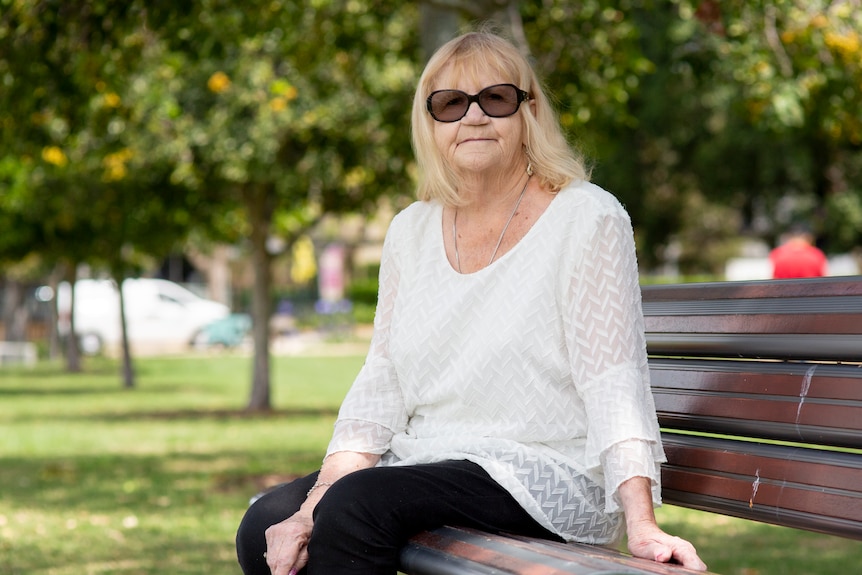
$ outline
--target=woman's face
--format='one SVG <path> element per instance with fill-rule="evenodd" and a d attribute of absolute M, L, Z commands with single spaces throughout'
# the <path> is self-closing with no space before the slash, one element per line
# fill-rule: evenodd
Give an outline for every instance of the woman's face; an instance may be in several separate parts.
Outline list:
<path fill-rule="evenodd" d="M 489 173 L 499 174 L 501 167 L 521 171 L 526 163 L 523 147 L 524 142 L 521 109 L 527 102 L 523 103 L 516 113 L 508 117 L 498 118 L 487 116 L 476 102 L 472 102 L 465 116 L 458 121 L 446 123 L 434 121 L 433 128 L 434 140 L 441 155 L 454 170 L 461 175 Z M 474 79 L 457 77 L 449 71 L 442 74 L 431 90 L 456 89 L 471 94 L 476 94 L 486 87 L 511 81 L 495 74 L 482 74 Z"/>

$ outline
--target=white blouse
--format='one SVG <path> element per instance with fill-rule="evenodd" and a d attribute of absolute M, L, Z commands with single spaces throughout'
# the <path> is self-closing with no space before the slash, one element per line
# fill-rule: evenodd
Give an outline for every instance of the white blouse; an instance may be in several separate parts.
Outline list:
<path fill-rule="evenodd" d="M 603 544 L 618 541 L 623 523 L 618 496 L 618 485 L 637 475 L 651 479 L 654 505 L 660 505 L 659 464 L 665 461 L 649 381 L 635 249 L 629 216 L 614 197 L 594 184 L 579 182 L 562 190 L 521 241 L 489 266 L 472 274 L 458 274 L 450 265 L 443 245 L 442 206 L 433 202 L 416 202 L 394 218 L 386 237 L 380 272 L 380 289 L 373 336 L 366 362 L 344 400 L 327 453 L 349 451 L 382 454 L 380 465 L 407 465 L 452 459 L 473 461 L 481 466 L 541 524 L 569 541 Z"/>

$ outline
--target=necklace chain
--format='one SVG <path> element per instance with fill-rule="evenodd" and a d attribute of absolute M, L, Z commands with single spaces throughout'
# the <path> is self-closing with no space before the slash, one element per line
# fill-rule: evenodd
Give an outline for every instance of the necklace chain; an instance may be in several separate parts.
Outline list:
<path fill-rule="evenodd" d="M 507 221 L 502 230 L 495 247 L 486 267 L 493 263 L 506 232 L 524 196 L 531 176 L 529 175 Z M 452 233 L 453 235 L 453 245 L 455 254 L 456 266 L 459 273 L 462 273 L 459 252 L 457 244 L 457 220 L 458 210 L 456 207 L 453 219 Z"/>

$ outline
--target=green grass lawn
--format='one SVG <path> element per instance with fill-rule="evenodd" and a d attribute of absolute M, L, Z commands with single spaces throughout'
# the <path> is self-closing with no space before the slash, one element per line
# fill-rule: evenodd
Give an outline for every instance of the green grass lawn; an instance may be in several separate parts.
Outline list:
<path fill-rule="evenodd" d="M 90 362 L 84 374 L 65 375 L 58 366 L 45 364 L 31 370 L 0 370 L 0 575 L 178 574 L 237 574 L 232 538 L 250 496 L 268 484 L 313 470 L 319 465 L 340 401 L 362 362 L 362 357 L 274 358 L 273 367 L 274 414 L 249 416 L 242 411 L 249 394 L 251 360 L 230 355 L 137 360 L 138 388 L 122 390 L 116 364 L 106 361 Z M 660 520 L 668 530 L 694 541 L 713 571 L 730 575 L 828 574 L 857 571 L 862 562 L 862 543 L 779 528 L 676 508 L 660 509 Z"/>

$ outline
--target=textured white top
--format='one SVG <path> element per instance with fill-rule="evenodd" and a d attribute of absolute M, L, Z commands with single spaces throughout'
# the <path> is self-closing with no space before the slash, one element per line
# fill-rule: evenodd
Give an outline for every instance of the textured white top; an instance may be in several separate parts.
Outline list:
<path fill-rule="evenodd" d="M 635 250 L 629 216 L 613 196 L 591 183 L 576 183 L 562 190 L 525 236 L 513 248 L 480 272 L 461 275 L 451 267 L 444 250 L 441 205 L 431 202 L 416 202 L 394 218 L 386 237 L 380 271 L 380 290 L 373 337 L 367 360 L 344 400 L 327 453 L 350 451 L 382 454 L 381 465 L 424 463 L 463 458 L 478 463 L 540 523 L 568 540 L 606 544 L 618 540 L 622 524 L 617 487 L 630 477 L 641 476 L 651 478 L 654 504 L 660 504 L 659 464 L 664 458 L 649 382 Z"/>

